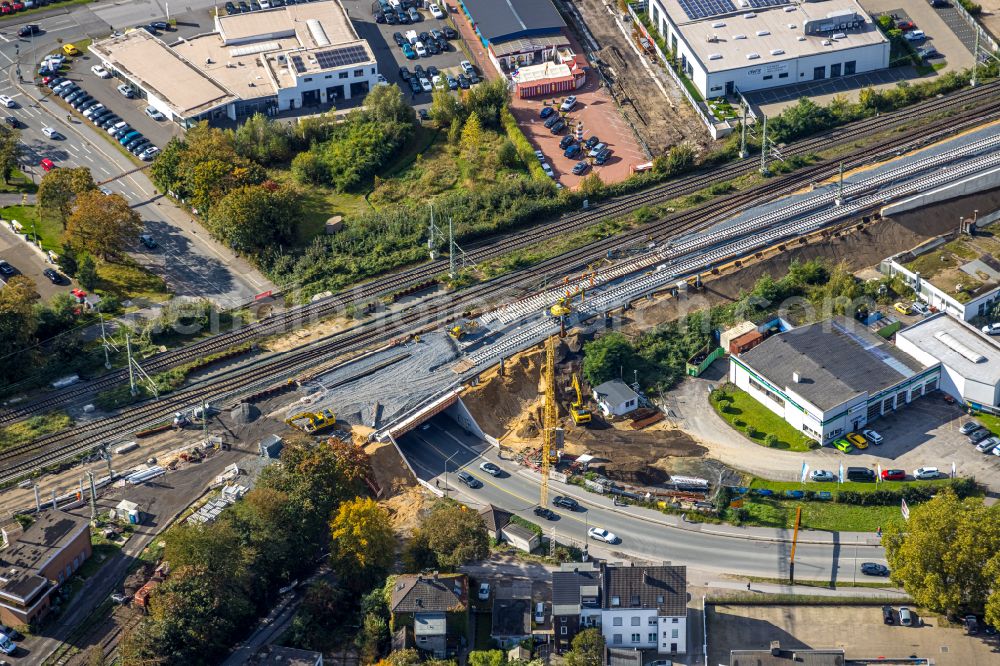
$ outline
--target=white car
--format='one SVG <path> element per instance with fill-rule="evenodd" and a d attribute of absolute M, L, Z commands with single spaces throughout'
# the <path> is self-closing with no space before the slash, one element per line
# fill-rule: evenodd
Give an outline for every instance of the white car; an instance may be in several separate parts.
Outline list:
<path fill-rule="evenodd" d="M 427 57 L 428 53 L 424 45 L 421 41 L 417 41 L 413 46 L 416 53 L 419 57 Z"/>
<path fill-rule="evenodd" d="M 437 89 L 447 89 L 447 81 L 441 74 L 437 74 L 432 77 L 432 86 Z"/>
<path fill-rule="evenodd" d="M 590 538 L 598 540 L 608 544 L 616 544 L 619 540 L 617 536 L 609 531 L 602 528 L 593 527 L 588 530 L 588 535 Z"/>
<path fill-rule="evenodd" d="M 485 582 L 480 584 L 478 592 L 478 596 L 479 600 L 485 601 L 489 599 L 490 591 L 490 584 Z"/>
<path fill-rule="evenodd" d="M 904 37 L 907 41 L 914 42 L 920 41 L 925 39 L 926 37 L 925 33 L 921 30 L 914 30 L 904 33 Z"/>
<path fill-rule="evenodd" d="M 11 640 L 9 636 L 3 633 L 0 633 L 0 651 L 7 655 L 14 655 L 17 651 L 17 645 Z"/>
<path fill-rule="evenodd" d="M 419 80 L 421 87 L 424 92 L 432 92 L 432 85 L 430 81 L 425 77 L 421 77 Z"/>
<path fill-rule="evenodd" d="M 539 161 L 540 163 L 545 161 L 545 157 L 543 152 L 540 150 L 535 150 L 534 153 L 536 157 Z"/>
<path fill-rule="evenodd" d="M 159 121 L 165 119 L 165 116 L 158 110 L 152 106 L 147 106 L 144 111 L 147 116 L 154 120 Z"/>
<path fill-rule="evenodd" d="M 993 336 L 1000 335 L 1000 323 L 993 323 L 982 327 L 981 331 L 985 334 Z"/>
<path fill-rule="evenodd" d="M 438 4 L 433 3 L 429 5 L 429 10 L 433 17 L 439 19 L 445 18 L 445 14 L 441 9 Z"/>
<path fill-rule="evenodd" d="M 474 68 L 472 64 L 466 60 L 460 61 L 460 66 L 465 74 L 468 75 L 472 74 L 474 72 Z"/>
<path fill-rule="evenodd" d="M 134 97 L 134 93 L 128 85 L 123 83 L 117 87 L 117 91 L 122 95 L 130 99 Z"/>
<path fill-rule="evenodd" d="M 837 480 L 837 476 L 833 472 L 825 470 L 814 470 L 811 474 L 811 480 L 815 482 L 832 482 Z"/>
<path fill-rule="evenodd" d="M 111 78 L 112 75 L 105 68 L 100 65 L 95 65 L 90 68 L 93 73 L 97 76 L 102 79 L 106 79 Z"/>
<path fill-rule="evenodd" d="M 499 477 L 502 473 L 501 468 L 495 464 L 488 461 L 484 461 L 479 465 L 479 469 L 495 477 Z"/>
<path fill-rule="evenodd" d="M 62 136 L 58 131 L 51 127 L 43 127 L 41 131 L 42 131 L 43 135 L 51 139 L 55 140 L 64 138 Z"/>
<path fill-rule="evenodd" d="M 376 86 L 387 86 L 390 84 L 382 74 L 379 74 L 378 73 L 377 78 Z"/>
<path fill-rule="evenodd" d="M 106 108 L 103 104 L 98 103 L 90 107 L 83 112 L 84 116 L 89 119 L 93 117 L 93 116 Z"/>
<path fill-rule="evenodd" d="M 0 104 L 8 108 L 15 108 L 17 105 L 15 101 L 9 96 L 5 95 L 0 95 Z"/>
<path fill-rule="evenodd" d="M 577 97 L 572 95 L 567 97 L 560 106 L 560 111 L 567 112 L 571 110 L 575 105 L 577 101 Z"/>
<path fill-rule="evenodd" d="M 64 55 L 58 54 L 51 54 L 53 55 L 46 56 L 42 64 L 50 67 L 58 69 L 64 63 L 66 59 Z"/>
<path fill-rule="evenodd" d="M 542 162 L 541 167 L 544 173 L 551 178 L 554 178 L 555 176 L 554 172 L 551 166 L 546 162 Z"/>
<path fill-rule="evenodd" d="M 941 474 L 938 468 L 934 467 L 922 467 L 915 470 L 913 473 L 914 478 L 918 480 L 927 480 L 940 478 Z"/>
<path fill-rule="evenodd" d="M 875 431 L 870 429 L 865 429 L 862 433 L 865 438 L 874 445 L 881 445 L 884 439 L 880 434 Z"/>

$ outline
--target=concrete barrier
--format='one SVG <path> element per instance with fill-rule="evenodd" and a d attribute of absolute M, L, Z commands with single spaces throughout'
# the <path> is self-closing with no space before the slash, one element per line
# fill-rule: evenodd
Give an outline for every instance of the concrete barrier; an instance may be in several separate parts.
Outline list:
<path fill-rule="evenodd" d="M 932 204 L 978 193 L 1000 186 L 1000 168 L 996 168 L 966 178 L 899 201 L 883 208 L 881 212 L 884 217 L 912 210 Z M 981 227 L 989 222 L 982 222 Z"/>

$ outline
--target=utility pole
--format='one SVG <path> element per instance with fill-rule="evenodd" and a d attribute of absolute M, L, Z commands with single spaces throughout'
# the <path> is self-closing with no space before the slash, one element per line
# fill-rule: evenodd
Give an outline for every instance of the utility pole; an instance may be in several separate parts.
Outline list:
<path fill-rule="evenodd" d="M 743 115 L 741 126 L 741 145 L 739 155 L 740 159 L 746 159 L 749 154 L 746 143 L 747 139 L 747 128 L 748 108 L 745 103 L 742 105 Z"/>
<path fill-rule="evenodd" d="M 89 470 L 87 472 L 90 488 L 91 520 L 96 522 L 97 518 L 96 485 L 93 472 Z"/>
<path fill-rule="evenodd" d="M 133 397 L 137 395 L 138 391 L 136 383 L 131 350 L 130 337 L 128 333 L 126 333 L 126 339 L 127 359 L 129 371 L 130 392 Z"/>
<path fill-rule="evenodd" d="M 206 402 L 204 399 L 202 402 L 202 428 L 203 436 L 207 434 L 207 430 L 208 412 L 207 411 L 208 407 Z"/>
<path fill-rule="evenodd" d="M 441 236 L 441 231 L 436 225 L 434 219 L 434 210 L 432 204 L 430 207 L 430 219 L 428 231 L 428 239 L 427 244 L 429 253 L 431 260 L 435 260 L 437 257 L 437 244 L 438 240 Z"/>
<path fill-rule="evenodd" d="M 455 265 L 456 247 L 454 239 L 454 234 L 453 221 L 450 216 L 448 220 L 449 234 L 449 275 L 453 280 L 456 276 Z"/>
<path fill-rule="evenodd" d="M 761 156 L 760 173 L 765 176 L 769 175 L 769 171 L 767 165 L 768 148 L 767 141 L 767 117 L 765 114 L 763 118 L 763 123 L 761 145 Z"/>
<path fill-rule="evenodd" d="M 843 161 L 841 161 L 839 165 L 839 173 L 838 188 L 837 195 L 835 199 L 835 205 L 840 206 L 843 202 Z"/>
<path fill-rule="evenodd" d="M 35 500 L 36 508 L 36 513 L 40 513 L 41 511 L 40 494 L 38 484 L 33 482 L 32 486 L 34 491 Z"/>
<path fill-rule="evenodd" d="M 972 75 L 970 81 L 970 87 L 976 87 L 977 83 L 977 77 L 979 57 L 980 34 L 978 26 L 974 29 L 975 37 L 973 53 L 974 59 L 972 70 Z"/>

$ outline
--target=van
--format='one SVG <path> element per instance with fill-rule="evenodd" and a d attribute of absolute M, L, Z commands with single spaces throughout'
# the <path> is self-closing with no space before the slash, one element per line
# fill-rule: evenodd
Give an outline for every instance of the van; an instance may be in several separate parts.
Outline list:
<path fill-rule="evenodd" d="M 847 470 L 847 477 L 849 481 L 866 482 L 875 481 L 876 475 L 874 470 L 863 467 L 849 467 Z"/>
<path fill-rule="evenodd" d="M 536 625 L 540 625 L 544 624 L 545 618 L 544 602 L 538 602 L 535 606 L 534 617 L 534 621 Z"/>
<path fill-rule="evenodd" d="M 901 626 L 913 626 L 913 620 L 911 612 L 907 607 L 900 607 L 899 612 L 899 622 Z"/>

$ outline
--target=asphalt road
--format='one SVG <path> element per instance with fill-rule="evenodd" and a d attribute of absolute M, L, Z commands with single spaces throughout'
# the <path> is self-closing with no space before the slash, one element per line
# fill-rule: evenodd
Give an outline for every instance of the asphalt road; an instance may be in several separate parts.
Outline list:
<path fill-rule="evenodd" d="M 18 84 L 17 67 L 29 82 L 38 62 L 59 45 L 86 37 L 99 38 L 114 30 L 166 17 L 164 2 L 103 3 L 75 7 L 40 19 L 29 17 L 0 23 L 0 94 L 11 95 L 19 107 L 0 110 L 0 115 L 13 115 L 22 122 L 23 160 L 27 174 L 37 181 L 43 176 L 38 161 L 47 157 L 60 166 L 84 166 L 90 168 L 96 181 L 108 181 L 105 186 L 125 197 L 146 223 L 147 231 L 155 236 L 160 246 L 155 252 L 135 252 L 136 259 L 164 278 L 176 294 L 209 298 L 222 306 L 234 306 L 248 301 L 256 294 L 275 287 L 255 269 L 211 238 L 188 214 L 158 194 L 145 173 L 128 173 L 138 165 L 121 152 L 101 130 L 76 116 L 69 122 L 65 105 L 48 95 L 48 89 L 29 83 Z M 99 61 L 91 55 L 78 57 L 69 77 L 82 83 L 99 101 L 111 100 L 116 111 L 125 111 L 108 82 L 100 81 L 91 75 L 88 68 Z M 148 124 L 151 136 L 162 143 L 176 128 L 164 126 L 152 129 L 154 123 L 142 114 L 143 104 L 136 102 L 124 118 L 142 129 Z M 214 5 L 207 0 L 194 0 L 183 7 L 196 20 L 185 20 L 185 14 L 174 17 L 183 22 L 182 31 L 190 24 L 196 29 L 206 22 L 208 9 Z M 29 40 L 16 37 L 18 26 L 31 22 L 40 24 L 42 33 Z M 54 141 L 45 137 L 40 130 L 47 126 L 55 128 L 67 138 Z M 0 247 L 0 257 L 10 259 Z"/>
<path fill-rule="evenodd" d="M 596 526 L 610 530 L 623 540 L 612 548 L 589 539 L 589 551 L 612 560 L 634 557 L 646 560 L 685 564 L 703 571 L 780 578 L 787 577 L 791 535 L 789 531 L 687 523 L 676 517 L 637 507 L 614 507 L 611 499 L 587 492 L 578 487 L 549 481 L 549 498 L 559 494 L 573 496 L 586 510 L 574 513 L 553 507 L 559 520 L 545 521 L 533 515 L 532 510 L 538 503 L 540 476 L 510 461 L 499 459 L 495 450 L 487 443 L 467 434 L 447 417 L 440 416 L 432 420 L 428 429 L 414 431 L 399 439 L 400 447 L 420 478 L 473 505 L 480 506 L 491 503 L 540 524 L 547 533 L 554 531 L 560 543 L 587 544 L 587 528 Z M 839 533 L 801 532 L 796 553 L 795 575 L 799 579 L 838 580 L 843 584 L 854 578 L 856 563 L 867 561 L 884 562 L 884 552 L 869 535 Z M 458 482 L 454 472 L 466 469 L 484 484 L 482 488 L 470 489 Z M 491 460 L 504 470 L 503 477 L 495 478 L 477 469 L 483 460 Z M 445 460 L 449 463 L 445 479 Z"/>

